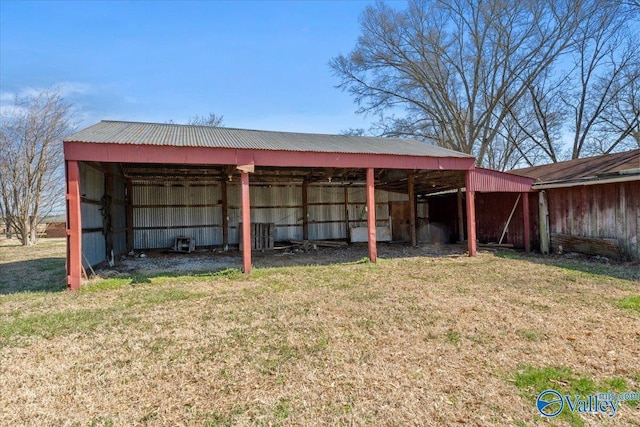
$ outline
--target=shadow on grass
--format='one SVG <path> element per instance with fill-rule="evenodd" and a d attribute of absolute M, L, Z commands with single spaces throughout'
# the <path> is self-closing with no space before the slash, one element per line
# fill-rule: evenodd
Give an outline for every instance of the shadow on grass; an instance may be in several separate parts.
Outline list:
<path fill-rule="evenodd" d="M 233 279 L 242 277 L 241 270 L 233 268 L 228 268 L 223 270 L 211 271 L 189 272 L 182 271 L 178 272 L 166 271 L 160 271 L 152 273 L 142 273 L 120 274 L 114 277 L 98 278 L 98 280 L 88 281 L 83 284 L 82 291 L 89 292 L 111 289 L 116 289 L 130 287 L 154 285 L 160 285 L 169 282 L 175 282 L 177 281 L 185 283 L 196 282 L 209 278 L 223 278 Z"/>
<path fill-rule="evenodd" d="M 640 282 L 640 266 L 615 262 L 607 263 L 603 261 L 593 259 L 587 256 L 579 256 L 575 258 L 569 258 L 565 256 L 551 255 L 529 254 L 514 252 L 499 252 L 495 255 L 500 258 L 511 259 L 518 259 L 544 265 L 557 267 L 594 275 L 608 276 L 614 278 L 633 281 Z"/>
<path fill-rule="evenodd" d="M 30 292 L 59 292 L 66 289 L 66 284 L 65 259 L 60 257 L 50 257 L 30 260 L 12 262 L 0 264 L 0 295 Z"/>

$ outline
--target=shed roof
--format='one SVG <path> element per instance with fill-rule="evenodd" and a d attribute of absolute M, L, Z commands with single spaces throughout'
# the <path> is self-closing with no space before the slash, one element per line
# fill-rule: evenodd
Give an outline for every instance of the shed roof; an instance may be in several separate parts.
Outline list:
<path fill-rule="evenodd" d="M 577 182 L 593 181 L 623 175 L 628 176 L 637 174 L 640 180 L 640 149 L 624 152 L 577 159 L 545 165 L 531 167 L 510 171 L 513 173 L 526 176 L 533 178 L 540 184 L 544 183 Z"/>
<path fill-rule="evenodd" d="M 65 138 L 64 142 L 72 142 L 182 147 L 219 148 L 305 152 L 365 154 L 379 154 L 459 158 L 473 158 L 473 156 L 410 139 L 365 137 L 355 136 L 301 133 L 241 129 L 191 125 L 148 123 L 104 120 Z"/>

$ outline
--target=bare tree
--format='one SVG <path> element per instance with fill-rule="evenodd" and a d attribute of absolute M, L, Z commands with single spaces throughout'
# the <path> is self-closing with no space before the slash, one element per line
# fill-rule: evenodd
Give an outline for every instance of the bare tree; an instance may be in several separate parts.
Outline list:
<path fill-rule="evenodd" d="M 61 139 L 73 130 L 71 105 L 65 103 L 58 89 L 47 89 L 34 96 L 15 97 L 13 106 L 2 109 L 0 116 L 0 139 L 2 146 L 0 153 L 0 213 L 8 226 L 14 230 L 23 245 L 34 245 L 37 240 L 36 228 L 46 216 L 64 208 L 64 179 L 62 143 Z"/>
<path fill-rule="evenodd" d="M 224 125 L 223 115 L 218 115 L 210 112 L 208 116 L 201 116 L 197 115 L 192 117 L 188 120 L 186 124 L 191 125 L 219 127 Z M 175 123 L 172 119 L 165 122 L 171 124 Z"/>
<path fill-rule="evenodd" d="M 197 115 L 189 119 L 188 123 L 186 124 L 193 125 L 207 126 L 218 127 L 223 126 L 224 123 L 222 115 L 216 115 L 215 113 L 211 113 L 207 116 L 202 116 Z"/>
<path fill-rule="evenodd" d="M 584 14 L 565 56 L 529 86 L 527 95 L 511 113 L 521 128 L 550 161 L 555 162 L 568 158 L 577 158 L 585 155 L 609 153 L 615 150 L 629 149 L 638 146 L 637 134 L 640 124 L 640 83 L 640 36 L 631 28 L 639 23 L 637 11 L 631 5 L 609 0 L 589 0 L 584 2 L 584 10 L 590 12 Z"/>
<path fill-rule="evenodd" d="M 361 18 L 362 33 L 353 51 L 347 56 L 341 55 L 331 60 L 330 65 L 341 81 L 338 87 L 351 93 L 360 107 L 359 113 L 380 113 L 385 115 L 379 126 L 383 134 L 419 138 L 441 146 L 476 155 L 479 164 L 512 165 L 512 159 L 488 158 L 504 155 L 497 141 L 507 118 L 512 117 L 512 111 L 529 91 L 534 82 L 569 46 L 582 14 L 582 1 L 566 0 L 545 1 L 537 0 L 417 0 L 410 2 L 406 10 L 397 10 L 381 2 L 366 8 Z M 514 148 L 511 153 L 522 156 Z"/>
<path fill-rule="evenodd" d="M 571 113 L 571 124 L 570 129 L 573 135 L 571 158 L 577 158 L 585 154 L 599 154 L 603 152 L 610 152 L 623 143 L 637 125 L 639 118 L 637 114 L 629 116 L 619 108 L 624 109 L 621 102 L 625 94 L 638 90 L 637 80 L 640 79 L 640 39 L 636 31 L 632 31 L 627 25 L 637 12 L 629 10 L 619 3 L 605 0 L 593 0 L 593 13 L 582 22 L 575 38 L 575 50 L 573 56 L 575 68 L 570 80 L 571 89 L 560 96 Z"/>

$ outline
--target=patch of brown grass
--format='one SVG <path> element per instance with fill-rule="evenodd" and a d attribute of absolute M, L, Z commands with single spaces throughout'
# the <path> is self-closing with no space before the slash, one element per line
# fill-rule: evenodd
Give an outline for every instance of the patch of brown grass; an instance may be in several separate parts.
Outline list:
<path fill-rule="evenodd" d="M 638 293 L 639 282 L 547 264 L 483 254 L 476 258 L 457 257 L 437 258 L 419 256 L 384 260 L 375 265 L 365 263 L 342 265 L 256 269 L 253 275 L 167 281 L 91 292 L 67 292 L 20 299 L 18 295 L 0 298 L 0 424 L 70 425 L 74 423 L 106 425 L 425 425 L 544 425 L 533 402 L 522 397 L 512 379 L 519 366 L 564 366 L 599 383 L 611 377 L 624 378 L 632 391 L 640 391 L 640 337 L 638 312 L 618 307 L 618 300 Z M 624 404 L 612 421 L 596 416 L 582 418 L 587 425 L 638 425 L 640 410 Z M 34 330 L 27 327 L 34 316 L 45 316 L 53 325 Z M 87 328 L 68 325 L 69 312 L 72 320 Z"/>

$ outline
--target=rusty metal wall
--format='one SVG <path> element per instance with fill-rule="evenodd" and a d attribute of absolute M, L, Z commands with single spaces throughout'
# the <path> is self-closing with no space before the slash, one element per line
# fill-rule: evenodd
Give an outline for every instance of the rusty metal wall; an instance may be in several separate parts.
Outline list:
<path fill-rule="evenodd" d="M 476 236 L 480 243 L 498 242 L 519 193 L 475 193 L 476 221 Z M 456 242 L 458 235 L 458 224 L 457 194 L 453 193 L 426 198 L 427 207 L 424 202 L 418 205 L 423 205 L 422 209 L 428 212 L 429 224 L 437 228 L 442 235 L 450 242 Z M 512 244 L 518 248 L 524 248 L 524 223 L 522 205 L 522 200 L 520 200 L 508 227 L 502 243 Z M 537 193 L 528 193 L 529 200 L 530 234 L 532 249 L 539 248 L 538 213 Z M 464 236 L 467 236 L 466 223 L 466 204 L 463 199 Z"/>
<path fill-rule="evenodd" d="M 482 243 L 493 242 L 498 242 L 518 196 L 518 193 L 476 193 L 475 203 L 476 207 L 476 231 L 478 240 Z M 522 195 L 507 229 L 503 242 L 512 244 L 518 248 L 524 248 L 524 223 Z M 526 193 L 529 198 L 529 212 L 531 247 L 535 249 L 539 248 L 538 193 Z M 452 198 L 456 202 L 456 195 Z"/>
<path fill-rule="evenodd" d="M 548 198 L 550 229 L 550 233 L 559 233 L 585 237 L 618 239 L 623 254 L 627 260 L 640 260 L 640 181 L 626 182 L 550 189 L 546 190 Z"/>
<path fill-rule="evenodd" d="M 471 189 L 475 191 L 492 192 L 524 192 L 531 191 L 531 186 L 533 182 L 532 178 L 517 175 L 483 168 L 477 168 L 469 172 L 469 184 Z"/>

